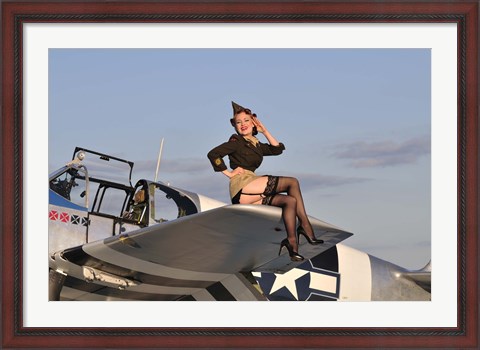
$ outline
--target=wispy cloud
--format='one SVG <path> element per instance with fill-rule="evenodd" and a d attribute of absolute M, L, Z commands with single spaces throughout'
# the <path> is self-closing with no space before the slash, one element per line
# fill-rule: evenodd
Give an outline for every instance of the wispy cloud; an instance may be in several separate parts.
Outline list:
<path fill-rule="evenodd" d="M 160 166 L 160 173 L 166 173 L 170 174 L 181 173 L 183 174 L 188 173 L 195 173 L 207 171 L 213 171 L 208 159 L 190 158 L 183 158 L 174 160 L 170 159 L 162 159 Z M 157 165 L 157 160 L 146 160 L 135 162 L 135 167 L 133 168 L 137 171 L 144 171 L 155 172 Z"/>
<path fill-rule="evenodd" d="M 228 179 L 221 174 L 212 172 L 212 174 L 206 174 L 183 178 L 179 178 L 172 182 L 172 185 L 178 187 L 210 197 L 222 201 L 230 203 Z M 306 193 L 312 190 L 335 187 L 369 181 L 369 179 L 352 177 L 332 176 L 327 176 L 315 174 L 311 174 L 289 173 L 288 176 L 295 176 L 300 182 L 302 192 Z M 285 175 L 283 172 L 274 172 L 275 175 Z"/>
<path fill-rule="evenodd" d="M 430 154 L 431 149 L 429 136 L 414 138 L 400 142 L 389 141 L 371 142 L 360 141 L 339 146 L 340 150 L 332 154 L 339 158 L 351 160 L 350 165 L 357 168 L 376 167 L 383 167 L 414 163 L 422 156 Z"/>
<path fill-rule="evenodd" d="M 158 181 L 166 182 L 174 186 L 189 191 L 201 194 L 219 200 L 224 201 L 229 200 L 228 193 L 228 180 L 223 174 L 214 172 L 208 160 L 209 159 L 188 158 L 176 159 L 178 160 L 165 159 L 161 161 L 158 178 Z M 147 178 L 153 180 L 157 164 L 156 160 L 135 161 L 134 172 L 136 178 Z"/>
<path fill-rule="evenodd" d="M 225 202 L 230 203 L 229 192 L 229 182 L 227 178 L 221 174 L 214 174 L 213 171 L 211 175 L 207 175 L 199 176 L 183 179 L 179 179 L 175 184 L 175 186 L 179 187 L 192 192 L 196 193 Z"/>
<path fill-rule="evenodd" d="M 321 188 L 328 188 L 335 187 L 352 184 L 361 183 L 371 180 L 367 178 L 357 177 L 348 177 L 336 175 L 307 174 L 302 174 L 291 174 L 299 180 L 303 191 L 316 189 Z"/>
<path fill-rule="evenodd" d="M 168 159 L 162 160 L 159 175 L 159 181 L 165 181 L 170 183 L 174 186 L 205 195 L 222 201 L 229 200 L 228 195 L 228 179 L 219 173 L 215 173 L 208 160 L 193 158 L 183 158 L 175 160 Z M 327 175 L 308 173 L 295 173 L 291 171 L 267 171 L 267 173 L 280 176 L 293 176 L 300 180 L 302 191 L 309 191 L 317 189 L 329 188 L 352 184 L 360 183 L 372 180 L 367 178 L 336 175 Z M 143 177 L 152 178 L 156 168 L 156 160 L 135 161 L 134 170 L 136 177 Z M 266 173 L 259 170 L 258 175 Z"/>

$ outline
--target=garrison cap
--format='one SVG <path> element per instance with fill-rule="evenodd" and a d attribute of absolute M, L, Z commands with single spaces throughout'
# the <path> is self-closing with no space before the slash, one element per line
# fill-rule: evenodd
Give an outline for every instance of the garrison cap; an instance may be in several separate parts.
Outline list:
<path fill-rule="evenodd" d="M 243 107 L 232 101 L 233 113 L 233 115 L 235 115 L 243 111 L 248 110 L 248 109 Z"/>

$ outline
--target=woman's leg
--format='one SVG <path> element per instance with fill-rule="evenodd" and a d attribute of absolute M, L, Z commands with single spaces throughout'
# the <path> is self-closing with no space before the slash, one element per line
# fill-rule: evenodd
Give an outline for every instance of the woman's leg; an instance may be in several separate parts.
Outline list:
<path fill-rule="evenodd" d="M 287 237 L 290 244 L 295 252 L 298 252 L 298 245 L 295 228 L 296 222 L 296 211 L 297 203 L 295 198 L 291 196 L 281 194 L 277 194 L 273 196 L 270 205 L 282 208 L 282 216 L 287 233 Z"/>
<path fill-rule="evenodd" d="M 306 212 L 303 199 L 301 192 L 299 183 L 297 179 L 292 177 L 279 177 L 279 179 L 276 192 L 286 192 L 290 196 L 296 199 L 296 215 L 299 219 L 299 223 L 303 228 L 308 235 L 312 238 L 314 237 L 314 232 Z"/>
<path fill-rule="evenodd" d="M 282 217 L 287 233 L 287 238 L 294 252 L 298 252 L 298 245 L 295 228 L 296 228 L 297 209 L 298 205 L 295 197 L 289 195 L 277 194 L 271 194 L 270 205 L 282 208 Z M 240 204 L 261 204 L 265 196 L 263 193 L 267 185 L 268 177 L 264 176 L 251 182 L 242 189 L 242 194 L 240 197 Z"/>

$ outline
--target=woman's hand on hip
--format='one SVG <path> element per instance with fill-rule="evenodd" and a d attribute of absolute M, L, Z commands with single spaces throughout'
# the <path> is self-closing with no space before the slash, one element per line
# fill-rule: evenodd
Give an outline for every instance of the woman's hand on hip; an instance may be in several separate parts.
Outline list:
<path fill-rule="evenodd" d="M 237 175 L 242 174 L 244 173 L 244 169 L 242 167 L 238 167 L 231 171 L 225 171 L 224 174 L 230 178 L 231 178 Z"/>

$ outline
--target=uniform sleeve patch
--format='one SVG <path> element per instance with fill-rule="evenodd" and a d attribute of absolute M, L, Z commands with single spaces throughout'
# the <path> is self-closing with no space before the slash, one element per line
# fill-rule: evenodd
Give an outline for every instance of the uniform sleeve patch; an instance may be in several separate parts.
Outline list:
<path fill-rule="evenodd" d="M 232 135 L 229 140 L 229 142 L 236 141 L 237 141 L 237 138 L 233 135 Z"/>

